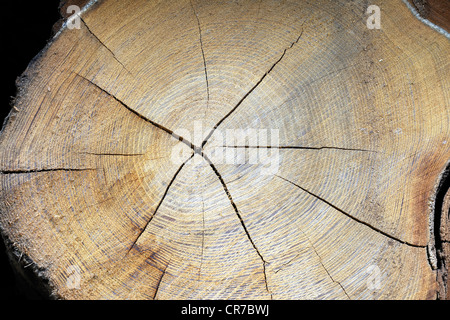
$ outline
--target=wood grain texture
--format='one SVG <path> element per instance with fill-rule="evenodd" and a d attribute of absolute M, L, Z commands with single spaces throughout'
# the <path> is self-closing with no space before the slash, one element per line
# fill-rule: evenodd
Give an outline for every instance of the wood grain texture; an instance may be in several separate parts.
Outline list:
<path fill-rule="evenodd" d="M 439 224 L 440 230 L 434 230 L 436 187 L 450 158 L 449 127 L 450 120 L 450 40 L 417 20 L 401 0 L 378 2 L 382 14 L 380 31 L 366 28 L 366 1 L 184 1 L 104 0 L 94 4 L 81 14 L 81 29 L 62 29 L 43 51 L 32 61 L 18 83 L 19 92 L 0 138 L 0 224 L 12 252 L 47 283 L 53 297 L 67 299 L 430 299 L 446 297 L 446 266 L 436 249 L 436 234 L 448 229 L 448 219 Z M 279 169 L 271 174 L 262 174 L 264 164 L 232 164 L 213 161 L 220 135 L 227 130 L 279 130 L 279 140 L 249 146 L 224 143 L 222 150 L 245 153 L 271 146 L 270 152 L 279 156 Z M 380 272 L 375 289 L 372 285 L 374 268 Z M 174 162 L 173 151 L 178 147 L 183 155 Z M 74 274 L 80 277 L 76 289 L 71 285 Z M 194 134 L 201 123 L 200 136 Z"/>

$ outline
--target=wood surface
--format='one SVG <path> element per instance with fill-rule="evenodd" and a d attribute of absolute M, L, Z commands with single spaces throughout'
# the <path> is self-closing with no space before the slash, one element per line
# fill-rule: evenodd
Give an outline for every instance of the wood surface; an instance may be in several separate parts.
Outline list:
<path fill-rule="evenodd" d="M 262 1 L 106 0 L 88 4 L 81 16 L 80 30 L 63 26 L 17 81 L 19 91 L 0 139 L 0 226 L 12 258 L 55 298 L 66 299 L 426 299 L 447 298 L 448 240 L 448 203 L 446 173 L 450 157 L 450 39 L 418 20 L 401 0 L 376 1 L 381 10 L 381 29 L 366 28 L 368 1 Z M 279 159 L 277 171 L 264 175 L 265 163 L 229 163 L 212 161 L 218 150 L 244 155 L 265 150 Z M 278 140 L 272 134 L 254 144 L 215 144 L 227 130 L 278 130 Z M 179 149 L 181 156 L 174 161 L 173 151 Z"/>

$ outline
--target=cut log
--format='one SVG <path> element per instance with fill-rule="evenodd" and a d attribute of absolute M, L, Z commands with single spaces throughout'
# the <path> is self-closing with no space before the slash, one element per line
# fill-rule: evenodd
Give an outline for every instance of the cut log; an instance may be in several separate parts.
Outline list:
<path fill-rule="evenodd" d="M 448 179 L 450 152 L 450 45 L 448 36 L 419 21 L 402 0 L 379 2 L 380 15 L 368 9 L 366 1 L 179 1 L 107 1 L 90 1 L 77 16 L 72 16 L 18 80 L 18 94 L 0 137 L 0 224 L 11 258 L 52 297 L 63 299 L 423 299 L 448 298 Z"/>

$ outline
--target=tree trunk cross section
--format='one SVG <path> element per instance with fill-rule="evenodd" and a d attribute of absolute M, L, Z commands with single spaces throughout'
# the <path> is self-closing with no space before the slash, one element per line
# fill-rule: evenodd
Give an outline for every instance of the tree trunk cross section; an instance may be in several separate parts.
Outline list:
<path fill-rule="evenodd" d="M 0 226 L 13 263 L 28 280 L 55 298 L 72 299 L 448 299 L 448 237 L 450 133 L 449 37 L 419 20 L 402 0 L 380 2 L 380 28 L 369 28 L 366 1 L 219 1 L 173 0 L 163 1 L 88 1 L 78 15 L 79 28 L 63 26 L 17 81 L 18 93 L 0 138 Z"/>

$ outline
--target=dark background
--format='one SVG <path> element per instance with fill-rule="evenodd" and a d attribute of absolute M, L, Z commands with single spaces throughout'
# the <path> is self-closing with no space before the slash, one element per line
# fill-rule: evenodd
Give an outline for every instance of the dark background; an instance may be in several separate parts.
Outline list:
<path fill-rule="evenodd" d="M 3 82 L 1 87 L 2 93 L 0 107 L 0 128 L 2 127 L 5 117 L 9 114 L 11 107 L 10 103 L 12 99 L 16 94 L 16 88 L 15 81 L 17 77 L 21 75 L 29 63 L 45 46 L 48 40 L 52 38 L 53 34 L 53 26 L 61 17 L 59 11 L 59 0 L 32 1 L 16 0 L 7 0 L 2 2 L 2 20 L 3 24 L 2 33 L 3 40 L 1 48 L 3 52 L 2 77 Z M 8 261 L 5 251 L 5 247 L 2 239 L 0 239 L 0 300 L 23 300 L 31 298 L 27 292 L 17 286 L 17 282 Z M 450 21 L 447 17 L 440 25 L 449 30 Z M 441 2 L 437 1 L 431 1 L 431 3 L 440 3 L 449 6 L 450 1 L 446 0 Z M 450 11 L 441 9 L 440 13 L 444 13 L 448 15 Z M 291 310 L 298 313 L 302 310 Z M 17 310 L 21 313 L 27 310 Z"/>
<path fill-rule="evenodd" d="M 61 18 L 59 11 L 59 0 L 31 1 L 26 1 L 8 0 L 2 2 L 2 22 L 4 23 L 1 34 L 3 38 L 2 45 L 2 90 L 0 109 L 0 127 L 2 127 L 5 117 L 8 115 L 11 108 L 10 104 L 12 99 L 16 94 L 15 79 L 21 75 L 26 68 L 29 62 L 44 48 L 47 42 L 53 36 L 52 29 L 53 25 Z M 3 240 L 0 240 L 0 300 L 21 299 L 27 299 L 28 295 L 23 290 L 19 289 L 13 273 L 6 256 Z"/>

